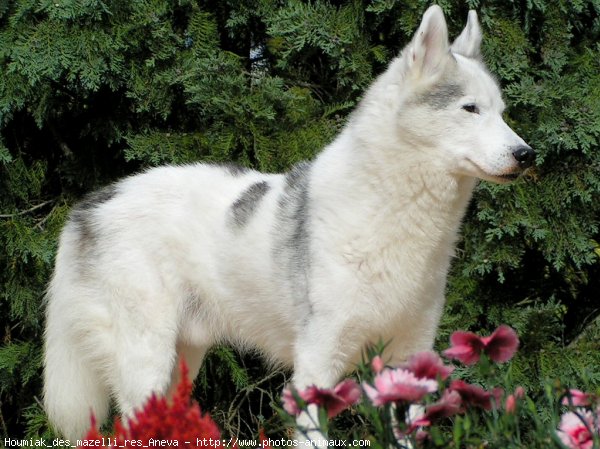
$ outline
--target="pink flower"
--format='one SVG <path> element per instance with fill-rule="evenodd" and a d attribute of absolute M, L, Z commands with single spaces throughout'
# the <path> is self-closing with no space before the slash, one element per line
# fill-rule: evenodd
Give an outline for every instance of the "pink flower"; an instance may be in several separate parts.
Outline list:
<path fill-rule="evenodd" d="M 284 410 L 289 414 L 295 416 L 299 415 L 301 413 L 302 409 L 298 403 L 297 400 L 292 391 L 288 386 L 283 390 L 282 397 L 282 401 Z M 298 396 L 303 400 L 301 392 L 296 392 L 297 396 Z"/>
<path fill-rule="evenodd" d="M 353 380 L 347 379 L 338 384 L 332 389 L 322 389 L 315 386 L 311 386 L 302 391 L 298 391 L 297 395 L 308 404 L 315 404 L 324 408 L 327 412 L 329 418 L 336 416 L 342 411 L 359 401 L 361 394 L 360 386 Z M 303 410 L 298 404 L 296 398 L 290 389 L 286 388 L 283 392 L 282 399 L 284 409 L 291 415 L 298 415 Z"/>
<path fill-rule="evenodd" d="M 376 373 L 379 373 L 384 369 L 385 365 L 380 355 L 378 355 L 373 358 L 371 362 L 371 366 L 372 370 Z"/>
<path fill-rule="evenodd" d="M 419 445 L 424 445 L 429 439 L 430 441 L 430 435 L 425 431 L 420 429 L 416 431 L 415 438 L 416 440 Z"/>
<path fill-rule="evenodd" d="M 445 365 L 439 355 L 431 351 L 424 351 L 415 354 L 410 358 L 408 363 L 402 367 L 412 372 L 416 377 L 437 380 L 438 376 L 442 380 L 446 380 L 454 370 L 453 366 Z"/>
<path fill-rule="evenodd" d="M 523 387 L 518 386 L 513 394 L 511 394 L 506 398 L 505 405 L 505 409 L 506 413 L 511 414 L 515 414 L 516 412 L 518 400 L 524 398 L 525 392 Z"/>
<path fill-rule="evenodd" d="M 331 418 L 337 415 L 344 410 L 357 403 L 361 396 L 361 390 L 359 386 L 354 380 L 346 379 L 338 384 L 332 389 L 321 389 L 314 386 L 309 387 L 306 391 L 306 402 L 310 404 L 315 404 L 324 407 L 327 411 L 328 417 Z"/>
<path fill-rule="evenodd" d="M 572 412 L 565 413 L 561 418 L 558 431 L 558 435 L 562 442 L 568 447 L 572 449 L 591 449 L 593 446 L 593 437 L 592 432 L 597 431 L 592 414 L 588 411 L 578 411 L 579 416 Z"/>
<path fill-rule="evenodd" d="M 363 387 L 367 395 L 375 406 L 379 406 L 391 402 L 401 401 L 412 402 L 419 401 L 428 393 L 436 391 L 438 387 L 437 381 L 429 379 L 416 377 L 415 374 L 405 369 L 399 368 L 395 369 L 386 369 L 375 376 L 374 383 L 374 387 L 364 382 Z"/>
<path fill-rule="evenodd" d="M 512 394 L 511 394 L 506 398 L 505 405 L 505 410 L 507 414 L 515 414 L 517 407 L 517 402 L 516 397 Z"/>
<path fill-rule="evenodd" d="M 515 330 L 506 325 L 500 325 L 490 336 L 481 338 L 484 345 L 484 351 L 490 358 L 493 362 L 502 363 L 508 361 L 513 357 L 519 346 L 519 340 Z"/>
<path fill-rule="evenodd" d="M 426 405 L 425 414 L 414 420 L 411 427 L 413 428 L 431 425 L 431 423 L 441 419 L 449 417 L 461 412 L 462 404 L 462 400 L 460 395 L 458 392 L 447 389 L 444 392 L 440 400 L 427 406 Z"/>
<path fill-rule="evenodd" d="M 473 333 L 462 331 L 455 331 L 451 336 L 451 347 L 443 352 L 444 355 L 449 358 L 458 360 L 467 365 L 472 365 L 478 362 L 484 347 L 483 343 L 479 337 Z"/>
<path fill-rule="evenodd" d="M 510 360 L 515 353 L 519 345 L 519 341 L 516 333 L 511 327 L 504 325 L 500 325 L 489 337 L 480 337 L 471 332 L 459 331 L 454 332 L 451 336 L 451 347 L 443 352 L 446 357 L 458 360 L 467 365 L 472 365 L 478 362 L 482 352 L 486 353 L 492 361 L 501 363 Z"/>
<path fill-rule="evenodd" d="M 489 410 L 498 405 L 503 392 L 499 387 L 491 391 L 487 391 L 480 387 L 475 385 L 469 384 L 461 380 L 455 380 L 451 382 L 449 389 L 458 393 L 465 404 L 474 406 Z"/>
<path fill-rule="evenodd" d="M 583 406 L 588 406 L 591 404 L 590 400 L 592 396 L 577 389 L 569 389 L 566 396 L 562 400 L 562 405 Z"/>

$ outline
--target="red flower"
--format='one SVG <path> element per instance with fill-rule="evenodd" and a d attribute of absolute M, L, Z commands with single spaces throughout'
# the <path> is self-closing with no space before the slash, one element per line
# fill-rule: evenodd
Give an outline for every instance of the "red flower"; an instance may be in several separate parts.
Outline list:
<path fill-rule="evenodd" d="M 177 440 L 180 446 L 197 448 L 197 438 L 206 441 L 215 441 L 221 438 L 219 430 L 209 415 L 202 415 L 199 405 L 191 400 L 192 384 L 187 375 L 188 371 L 186 365 L 182 361 L 181 368 L 181 380 L 173 397 L 168 401 L 165 397 L 151 396 L 141 409 L 135 412 L 134 418 L 129 419 L 126 427 L 119 418 L 115 423 L 115 435 L 109 440 L 117 445 L 126 445 L 124 440 L 140 440 L 142 445 L 148 445 L 150 439 Z M 85 438 L 89 440 L 97 440 L 101 437 L 93 420 L 92 427 Z"/>
<path fill-rule="evenodd" d="M 358 402 L 361 395 L 361 391 L 359 386 L 354 380 L 346 379 L 338 384 L 332 389 L 322 389 L 315 386 L 311 386 L 302 391 L 298 391 L 297 395 L 308 404 L 314 404 L 326 408 L 329 419 L 336 416 L 342 411 Z M 302 410 L 298 404 L 294 395 L 290 389 L 286 388 L 283 392 L 282 399 L 284 408 L 290 415 L 298 415 Z"/>
<path fill-rule="evenodd" d="M 478 362 L 483 351 L 492 361 L 500 363 L 505 362 L 511 359 L 515 353 L 519 345 L 519 341 L 516 333 L 511 327 L 504 325 L 500 325 L 489 337 L 480 337 L 471 332 L 459 331 L 454 332 L 451 336 L 451 347 L 443 352 L 446 357 L 458 360 L 467 365 L 471 365 Z"/>
<path fill-rule="evenodd" d="M 500 402 L 500 398 L 503 392 L 501 388 L 496 388 L 490 392 L 478 386 L 467 383 L 461 380 L 455 380 L 451 382 L 449 389 L 458 393 L 460 396 L 464 404 L 479 407 L 489 411 L 493 407 L 497 407 Z"/>
<path fill-rule="evenodd" d="M 265 432 L 263 428 L 259 428 L 259 435 L 260 445 L 257 447 L 264 449 L 272 449 L 269 443 L 269 439 L 266 436 Z"/>
<path fill-rule="evenodd" d="M 83 441 L 95 441 L 102 440 L 103 436 L 102 433 L 101 435 L 97 426 L 96 417 L 92 414 L 91 418 L 90 419 L 90 428 L 87 433 L 83 439 Z"/>
<path fill-rule="evenodd" d="M 430 351 L 424 351 L 415 354 L 410 358 L 408 362 L 403 368 L 407 369 L 413 373 L 416 377 L 437 380 L 438 378 L 442 380 L 446 380 L 454 370 L 453 366 L 444 365 L 442 360 L 437 353 Z"/>

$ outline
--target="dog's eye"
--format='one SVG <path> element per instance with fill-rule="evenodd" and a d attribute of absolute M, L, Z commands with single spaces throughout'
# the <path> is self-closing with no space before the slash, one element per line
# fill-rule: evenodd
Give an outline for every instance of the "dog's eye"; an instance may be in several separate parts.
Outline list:
<path fill-rule="evenodd" d="M 462 109 L 470 113 L 474 113 L 478 114 L 479 112 L 479 110 L 477 106 L 473 103 L 469 103 L 462 106 Z"/>

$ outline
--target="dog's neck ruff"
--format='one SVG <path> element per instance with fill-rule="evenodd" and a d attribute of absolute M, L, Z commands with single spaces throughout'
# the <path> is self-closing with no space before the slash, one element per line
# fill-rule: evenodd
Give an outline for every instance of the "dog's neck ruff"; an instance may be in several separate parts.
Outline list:
<path fill-rule="evenodd" d="M 455 244 L 459 226 L 477 181 L 473 178 L 455 175 L 431 163 L 414 148 L 387 148 L 359 141 L 349 132 L 344 131 L 314 162 L 315 184 L 311 190 L 313 195 L 319 195 L 319 203 L 322 210 L 335 210 L 340 212 L 324 217 L 328 221 L 340 221 L 335 225 L 341 228 L 355 228 L 353 233 L 376 234 L 383 241 L 388 240 L 390 244 L 399 243 L 398 236 L 402 235 L 427 241 L 427 246 L 436 246 L 441 242 Z M 338 192 L 344 193 L 342 198 Z"/>

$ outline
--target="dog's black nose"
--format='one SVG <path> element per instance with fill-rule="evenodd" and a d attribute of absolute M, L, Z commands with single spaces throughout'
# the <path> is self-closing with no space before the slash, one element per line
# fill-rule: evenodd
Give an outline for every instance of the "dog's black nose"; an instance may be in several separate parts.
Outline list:
<path fill-rule="evenodd" d="M 534 164 L 535 158 L 535 153 L 531 147 L 526 145 L 524 146 L 520 146 L 514 149 L 513 150 L 512 154 L 519 164 L 520 167 L 524 169 L 529 167 Z"/>

